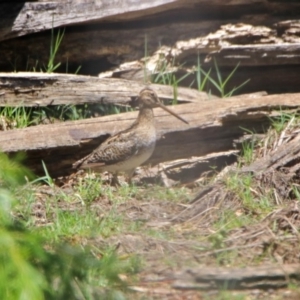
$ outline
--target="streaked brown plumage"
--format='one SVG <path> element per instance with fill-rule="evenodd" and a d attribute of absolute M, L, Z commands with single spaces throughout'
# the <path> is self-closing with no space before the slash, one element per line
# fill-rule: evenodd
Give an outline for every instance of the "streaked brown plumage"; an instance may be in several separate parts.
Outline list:
<path fill-rule="evenodd" d="M 140 165 L 150 158 L 154 150 L 156 141 L 156 133 L 154 116 L 152 108 L 156 107 L 160 107 L 182 121 L 188 124 L 188 122 L 170 110 L 162 104 L 154 91 L 149 88 L 144 88 L 140 93 L 137 99 L 139 107 L 139 115 L 135 122 L 127 129 L 116 134 L 105 141 L 90 154 L 83 158 L 73 164 L 73 168 L 88 169 L 92 169 L 100 172 L 107 171 L 114 174 L 114 179 L 117 183 L 117 176 L 118 172 L 123 172 L 127 173 L 130 179 L 136 167 Z"/>

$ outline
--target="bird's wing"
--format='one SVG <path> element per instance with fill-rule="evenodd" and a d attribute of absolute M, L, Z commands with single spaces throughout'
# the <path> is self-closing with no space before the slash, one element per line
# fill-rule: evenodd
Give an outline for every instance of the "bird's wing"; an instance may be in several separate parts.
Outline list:
<path fill-rule="evenodd" d="M 125 161 L 138 152 L 138 144 L 136 141 L 136 135 L 132 132 L 123 131 L 116 135 L 109 138 L 105 141 L 89 155 L 78 161 L 73 164 L 73 168 L 85 168 L 109 165 L 115 164 L 121 161 Z"/>

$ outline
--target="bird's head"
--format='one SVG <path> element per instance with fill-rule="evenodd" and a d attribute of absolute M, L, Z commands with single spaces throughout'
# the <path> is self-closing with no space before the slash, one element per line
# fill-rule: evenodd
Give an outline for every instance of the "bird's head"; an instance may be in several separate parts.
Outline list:
<path fill-rule="evenodd" d="M 157 107 L 161 105 L 161 102 L 156 93 L 150 88 L 146 87 L 140 91 L 138 98 L 138 104 L 140 108 L 144 107 L 148 107 L 152 108 Z"/>
<path fill-rule="evenodd" d="M 159 107 L 166 111 L 180 120 L 185 123 L 187 124 L 189 123 L 174 112 L 166 107 L 166 106 L 162 104 L 162 103 L 155 92 L 151 89 L 152 88 L 147 87 L 141 90 L 137 99 L 139 107 L 139 109 L 142 109 L 146 107 L 148 108 L 152 108 Z"/>

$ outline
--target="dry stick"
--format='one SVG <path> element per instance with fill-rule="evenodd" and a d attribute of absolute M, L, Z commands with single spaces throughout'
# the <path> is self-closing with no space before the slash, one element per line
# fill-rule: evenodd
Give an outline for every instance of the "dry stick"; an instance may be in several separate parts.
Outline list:
<path fill-rule="evenodd" d="M 233 241 L 241 238 L 246 237 L 249 239 L 255 238 L 256 237 L 264 233 L 265 231 L 263 230 L 261 231 L 259 231 L 254 234 L 250 235 L 248 233 L 242 234 L 238 236 L 230 237 L 232 238 L 225 239 L 225 242 L 233 242 Z"/>
<path fill-rule="evenodd" d="M 236 246 L 220 249 L 215 250 L 211 251 L 208 252 L 200 255 L 197 255 L 198 258 L 203 257 L 204 257 L 215 254 L 224 252 L 233 250 L 249 248 L 257 246 L 261 246 L 262 244 L 260 241 L 259 243 L 255 243 L 246 245 Z"/>
<path fill-rule="evenodd" d="M 283 131 L 281 132 L 278 142 L 277 142 L 275 147 L 273 148 L 276 148 L 282 144 L 284 137 L 285 136 L 287 131 L 292 124 L 295 119 L 294 115 L 287 125 Z"/>
<path fill-rule="evenodd" d="M 294 226 L 286 216 L 283 217 L 283 218 L 286 222 L 287 220 L 287 222 L 290 226 L 298 238 L 299 239 L 300 239 L 300 235 L 297 228 Z"/>

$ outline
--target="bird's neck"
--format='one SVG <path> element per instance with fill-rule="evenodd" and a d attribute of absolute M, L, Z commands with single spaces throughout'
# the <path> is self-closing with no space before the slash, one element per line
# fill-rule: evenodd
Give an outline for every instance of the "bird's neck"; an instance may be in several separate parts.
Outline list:
<path fill-rule="evenodd" d="M 154 119 L 154 116 L 152 108 L 146 107 L 141 107 L 139 111 L 138 119 L 138 123 L 152 123 Z"/>

